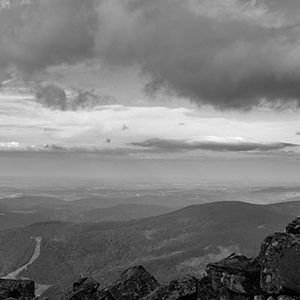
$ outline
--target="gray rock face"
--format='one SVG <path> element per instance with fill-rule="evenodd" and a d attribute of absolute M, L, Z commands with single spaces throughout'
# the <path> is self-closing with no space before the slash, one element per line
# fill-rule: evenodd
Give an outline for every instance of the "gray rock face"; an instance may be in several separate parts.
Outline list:
<path fill-rule="evenodd" d="M 288 225 L 286 228 L 286 233 L 293 234 L 300 234 L 300 217 L 297 218 L 290 223 Z"/>
<path fill-rule="evenodd" d="M 68 292 L 62 299 L 63 300 L 94 300 L 98 299 L 98 289 L 100 285 L 98 282 L 93 279 L 85 277 L 81 278 L 73 284 L 73 288 L 72 291 Z"/>
<path fill-rule="evenodd" d="M 199 281 L 197 288 L 197 299 L 200 300 L 216 300 L 217 298 L 218 293 L 213 289 L 212 284 L 211 278 L 208 276 L 203 276 Z"/>
<path fill-rule="evenodd" d="M 183 277 L 176 280 L 171 281 L 169 284 L 162 286 L 158 288 L 147 296 L 142 299 L 144 300 L 159 300 L 163 299 L 168 300 L 197 300 L 197 292 L 199 281 L 194 277 L 188 275 Z"/>
<path fill-rule="evenodd" d="M 222 290 L 226 294 L 230 294 L 231 292 L 238 295 L 248 295 L 253 297 L 260 292 L 259 281 L 260 267 L 257 261 L 253 259 L 250 259 L 244 256 L 232 255 L 227 258 L 221 261 L 216 263 L 212 263 L 207 266 L 207 272 L 210 277 L 212 281 L 212 287 L 216 290 Z"/>
<path fill-rule="evenodd" d="M 277 296 L 277 300 L 299 300 L 300 298 L 296 297 L 298 298 L 295 297 L 283 295 L 282 295 L 278 297 Z"/>
<path fill-rule="evenodd" d="M 286 233 L 276 233 L 264 239 L 266 240 L 262 244 L 259 259 L 261 266 L 260 283 L 262 290 L 268 294 L 287 294 L 300 295 L 300 241 L 296 236 Z"/>
<path fill-rule="evenodd" d="M 258 257 L 254 259 L 250 259 L 246 257 L 233 255 L 217 263 L 212 263 L 207 266 L 207 272 L 212 282 L 212 287 L 218 293 L 217 300 L 232 300 L 236 299 L 241 300 L 293 300 L 300 299 L 300 217 L 288 224 L 286 232 L 276 233 L 267 237 L 262 243 L 260 252 Z"/>
<path fill-rule="evenodd" d="M 120 277 L 113 286 L 101 292 L 103 296 L 99 299 L 108 300 L 112 299 L 117 300 L 137 300 L 142 298 L 149 294 L 160 286 L 156 279 L 141 266 L 137 266 L 129 269 L 122 273 Z"/>
<path fill-rule="evenodd" d="M 29 280 L 22 280 L 4 279 L 0 279 L 0 300 L 3 300 L 9 298 L 26 300 L 30 300 L 34 298 L 35 296 L 35 285 L 33 281 Z"/>

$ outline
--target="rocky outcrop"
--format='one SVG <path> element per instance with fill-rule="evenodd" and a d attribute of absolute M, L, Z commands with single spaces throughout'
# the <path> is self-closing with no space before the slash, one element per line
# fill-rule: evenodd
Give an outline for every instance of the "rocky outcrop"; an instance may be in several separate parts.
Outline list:
<path fill-rule="evenodd" d="M 268 294 L 273 294 L 290 293 L 300 296 L 300 240 L 293 235 L 286 233 L 276 233 L 266 238 L 261 247 L 261 251 L 259 256 L 261 268 L 260 281 L 262 290 Z"/>
<path fill-rule="evenodd" d="M 300 234 L 300 217 L 297 218 L 290 223 L 288 225 L 286 228 L 286 233 L 291 234 L 297 235 Z"/>
<path fill-rule="evenodd" d="M 199 281 L 194 277 L 192 276 L 187 275 L 183 277 L 176 280 L 171 281 L 169 284 L 158 287 L 157 289 L 142 299 L 145 300 L 158 300 L 162 299 L 183 300 L 192 300 L 197 299 L 197 293 Z"/>
<path fill-rule="evenodd" d="M 207 266 L 207 272 L 212 282 L 212 288 L 219 294 L 216 299 L 225 300 L 246 300 L 250 299 L 261 300 L 287 300 L 300 299 L 300 218 L 297 218 L 286 227 L 286 232 L 275 233 L 267 237 L 262 243 L 260 252 L 257 258 L 251 259 L 241 256 L 233 255 L 217 263 L 212 263 Z"/>
<path fill-rule="evenodd" d="M 35 285 L 33 281 L 29 280 L 22 280 L 4 279 L 0 279 L 0 300 L 9 299 L 15 299 L 30 300 L 34 298 L 35 296 Z"/>
<path fill-rule="evenodd" d="M 244 256 L 239 256 L 234 254 L 219 262 L 209 264 L 207 267 L 207 272 L 212 282 L 212 286 L 214 290 L 219 291 L 220 294 L 224 294 L 223 297 L 230 296 L 233 300 L 235 294 L 240 298 L 248 299 L 248 297 L 254 296 L 260 292 L 260 267 L 256 259 L 250 259 Z"/>
<path fill-rule="evenodd" d="M 101 292 L 103 296 L 99 299 L 107 300 L 111 299 L 118 300 L 137 300 L 142 298 L 149 294 L 153 291 L 159 287 L 159 284 L 155 278 L 141 266 L 130 268 L 121 274 L 120 278 L 118 279 L 114 285 L 105 290 Z"/>
<path fill-rule="evenodd" d="M 62 299 L 67 300 L 94 300 L 98 299 L 99 295 L 98 289 L 100 285 L 100 283 L 99 283 L 93 279 L 87 277 L 83 277 L 76 281 L 73 285 L 73 286 L 72 290 L 65 295 Z"/>

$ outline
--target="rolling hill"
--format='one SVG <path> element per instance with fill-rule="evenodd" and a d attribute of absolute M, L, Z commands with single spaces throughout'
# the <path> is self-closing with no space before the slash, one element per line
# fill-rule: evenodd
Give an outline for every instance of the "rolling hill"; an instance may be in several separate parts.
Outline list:
<path fill-rule="evenodd" d="M 156 205 L 136 204 L 120 204 L 111 207 L 103 208 L 99 208 L 91 209 L 87 211 L 82 211 L 77 214 L 72 215 L 68 220 L 75 222 L 90 222 L 113 221 L 125 221 L 129 220 L 140 219 L 163 214 L 170 212 L 174 210 L 174 208 Z"/>
<path fill-rule="evenodd" d="M 126 203 L 116 205 L 111 201 L 110 206 L 108 198 L 106 201 L 108 207 L 102 208 L 98 208 L 103 206 L 102 200 L 97 198 L 84 204 L 84 201 L 64 201 L 54 197 L 32 196 L 22 196 L 14 198 L 10 197 L 0 199 L 0 230 L 22 227 L 35 223 L 45 221 L 64 221 L 77 223 L 82 222 L 123 221 L 144 218 L 163 214 L 175 210 L 175 208 L 157 205 L 135 204 Z"/>

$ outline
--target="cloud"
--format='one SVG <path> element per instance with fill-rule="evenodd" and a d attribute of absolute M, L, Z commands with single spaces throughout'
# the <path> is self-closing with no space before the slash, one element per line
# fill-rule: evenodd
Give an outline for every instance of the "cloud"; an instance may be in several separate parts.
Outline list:
<path fill-rule="evenodd" d="M 97 1 L 91 0 L 86 1 L 76 0 L 41 0 L 37 1 L 33 0 L 30 7 L 22 6 L 16 9 L 9 9 L 1 11 L 0 28 L 0 65 L 11 64 L 17 65 L 20 69 L 26 72 L 30 72 L 44 68 L 48 66 L 63 63 L 71 63 L 92 56 L 95 33 L 98 29 L 97 23 L 98 19 L 97 13 L 95 7 Z"/>
<path fill-rule="evenodd" d="M 16 141 L 0 143 L 0 152 L 13 152 L 46 153 L 75 153 L 98 154 L 106 156 L 131 157 L 142 158 L 153 157 L 166 157 L 174 155 L 178 155 L 185 158 L 185 152 L 190 151 L 199 150 L 210 151 L 219 155 L 222 153 L 235 153 L 233 155 L 249 153 L 266 153 L 278 150 L 286 150 L 291 154 L 299 155 L 299 145 L 288 143 L 270 143 L 250 142 L 238 137 L 228 137 L 224 138 L 216 137 L 206 137 L 186 140 L 164 139 L 157 138 L 149 139 L 143 141 L 120 145 L 113 145 L 109 146 L 113 140 L 109 139 L 104 142 L 109 145 L 91 145 L 83 144 L 79 145 L 63 144 L 41 144 L 37 143 L 33 144 L 17 142 Z M 195 152 L 197 154 L 202 154 Z"/>
<path fill-rule="evenodd" d="M 146 87 L 147 91 L 154 92 L 161 89 L 167 89 L 179 96 L 186 97 L 198 103 L 210 104 L 221 109 L 249 109 L 263 102 L 276 106 L 284 106 L 288 104 L 300 105 L 300 29 L 296 18 L 268 8 L 269 1 L 260 2 L 256 1 L 224 0 L 118 0 L 114 1 L 78 0 L 38 0 L 29 9 L 9 10 L 1 12 L 0 25 L 0 71 L 13 64 L 27 73 L 42 69 L 48 66 L 83 61 L 91 57 L 101 59 L 112 65 L 138 65 L 151 79 Z"/>
<path fill-rule="evenodd" d="M 74 152 L 80 152 L 87 153 L 91 152 L 107 153 L 111 152 L 112 153 L 116 152 L 116 150 L 121 151 L 118 149 L 113 149 L 109 150 L 97 147 L 85 146 L 65 146 L 53 144 L 42 144 L 44 145 L 36 144 L 29 144 L 14 141 L 10 142 L 4 142 L 0 143 L 0 152 L 44 152 L 48 153 L 57 152 L 64 152 L 69 153 Z"/>
<path fill-rule="evenodd" d="M 50 108 L 54 110 L 69 111 L 73 111 L 85 109 L 92 109 L 96 107 L 101 105 L 118 104 L 118 100 L 112 97 L 108 96 L 104 96 L 98 95 L 90 91 L 70 89 L 67 90 L 64 88 L 54 84 L 45 84 L 43 85 L 39 85 L 35 87 L 35 100 L 39 103 L 46 107 Z"/>
<path fill-rule="evenodd" d="M 118 7 L 110 2 L 102 12 L 101 16 L 106 22 L 107 29 L 100 38 L 99 48 L 101 53 L 110 63 L 121 64 L 136 63 L 142 66 L 144 71 L 151 75 L 152 81 L 147 85 L 150 92 L 164 88 L 169 89 L 178 95 L 187 97 L 199 103 L 208 103 L 220 108 L 237 108 L 248 109 L 264 101 L 279 106 L 296 101 L 298 106 L 300 102 L 300 93 L 299 26 L 289 23 L 277 14 L 269 12 L 268 7 L 258 6 L 247 2 L 230 0 L 174 1 L 128 1 L 132 5 Z"/>
<path fill-rule="evenodd" d="M 297 145 L 289 143 L 270 143 L 250 142 L 246 141 L 241 138 L 233 137 L 222 138 L 214 137 L 207 137 L 205 138 L 184 140 L 164 139 L 157 138 L 149 139 L 141 142 L 137 142 L 131 143 L 132 146 L 136 146 L 144 148 L 159 150 L 163 151 L 172 152 L 195 150 L 206 150 L 222 152 L 231 151 L 236 152 L 259 151 L 264 151 L 279 150 L 291 147 L 296 147 Z"/>
<path fill-rule="evenodd" d="M 55 145 L 56 144 L 51 145 L 47 144 L 42 145 L 26 144 L 21 143 L 19 142 L 13 141 L 11 142 L 1 142 L 0 145 L 0 152 L 55 152 L 68 151 L 72 149 L 70 149 Z"/>

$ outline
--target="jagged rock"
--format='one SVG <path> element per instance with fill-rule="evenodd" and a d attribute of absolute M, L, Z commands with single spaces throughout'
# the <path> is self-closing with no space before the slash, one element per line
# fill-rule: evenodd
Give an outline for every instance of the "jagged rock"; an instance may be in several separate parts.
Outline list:
<path fill-rule="evenodd" d="M 217 299 L 217 292 L 213 289 L 212 284 L 211 278 L 208 276 L 204 276 L 206 277 L 202 277 L 199 282 L 197 288 L 197 300 L 213 300 Z"/>
<path fill-rule="evenodd" d="M 100 285 L 100 283 L 91 278 L 86 277 L 82 277 L 84 278 L 81 278 L 76 282 L 73 284 L 73 291 L 76 292 L 81 290 L 90 291 L 96 291 Z"/>
<path fill-rule="evenodd" d="M 290 222 L 286 228 L 286 233 L 293 234 L 300 234 L 300 217 L 297 218 L 291 222 Z"/>
<path fill-rule="evenodd" d="M 169 300 L 197 300 L 197 292 L 199 281 L 195 277 L 187 275 L 183 277 L 176 280 L 171 281 L 169 284 L 162 286 L 158 288 L 147 296 L 142 299 L 144 300 L 162 300 L 160 299 Z"/>
<path fill-rule="evenodd" d="M 101 297 L 98 299 L 105 300 L 136 300 L 140 299 L 149 294 L 153 291 L 159 287 L 157 280 L 141 266 L 130 268 L 121 274 L 120 278 L 116 282 L 113 286 L 101 292 Z"/>
<path fill-rule="evenodd" d="M 98 299 L 99 294 L 98 293 L 98 289 L 100 285 L 99 282 L 95 281 L 96 280 L 87 277 L 83 277 L 73 284 L 73 289 L 61 298 L 63 299 L 61 300 L 94 300 Z"/>
<path fill-rule="evenodd" d="M 282 296 L 277 297 L 277 300 L 299 300 L 300 298 L 299 297 L 295 297 L 284 295 L 280 295 Z"/>
<path fill-rule="evenodd" d="M 268 294 L 277 294 L 275 295 L 285 294 L 300 295 L 300 241 L 296 236 L 286 233 L 276 233 L 266 238 L 262 244 L 259 256 L 261 267 L 260 283 L 262 290 Z"/>
<path fill-rule="evenodd" d="M 110 293 L 109 289 L 105 289 L 99 292 L 99 296 L 98 299 L 101 300 L 115 300 L 115 299 L 111 293 Z"/>
<path fill-rule="evenodd" d="M 35 296 L 35 285 L 33 281 L 29 280 L 22 280 L 4 279 L 0 279 L 0 300 L 9 299 L 9 298 L 27 300 L 32 300 Z"/>
<path fill-rule="evenodd" d="M 212 281 L 212 286 L 215 291 L 219 291 L 220 294 L 223 294 L 223 299 L 253 299 L 254 295 L 258 295 L 260 290 L 259 283 L 260 267 L 258 263 L 255 259 L 250 259 L 246 257 L 233 254 L 227 258 L 221 261 L 216 263 L 212 263 L 207 266 L 207 272 L 210 277 Z"/>

